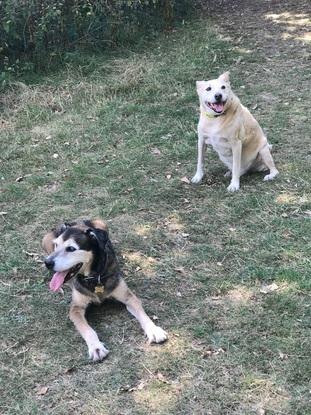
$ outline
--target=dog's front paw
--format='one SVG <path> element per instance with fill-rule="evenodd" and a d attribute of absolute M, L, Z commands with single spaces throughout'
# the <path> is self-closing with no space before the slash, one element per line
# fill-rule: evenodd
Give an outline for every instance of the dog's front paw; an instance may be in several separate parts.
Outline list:
<path fill-rule="evenodd" d="M 229 186 L 228 185 L 227 189 L 229 192 L 234 192 L 239 190 L 240 186 L 238 182 L 231 182 Z"/>
<path fill-rule="evenodd" d="M 89 356 L 90 359 L 94 361 L 94 362 L 103 360 L 108 354 L 109 352 L 109 350 L 105 348 L 105 347 L 102 342 L 98 342 L 98 343 L 90 345 L 88 350 Z"/>
<path fill-rule="evenodd" d="M 226 177 L 231 177 L 232 176 L 232 172 L 233 171 L 229 170 L 224 174 L 224 177 L 228 178 Z"/>
<path fill-rule="evenodd" d="M 153 324 L 146 329 L 146 335 L 148 339 L 149 343 L 162 343 L 166 341 L 168 337 L 167 333 L 161 328 L 160 327 Z"/>
<path fill-rule="evenodd" d="M 204 173 L 202 172 L 197 172 L 193 178 L 192 177 L 191 182 L 195 184 L 199 183 L 202 179 L 204 175 Z"/>

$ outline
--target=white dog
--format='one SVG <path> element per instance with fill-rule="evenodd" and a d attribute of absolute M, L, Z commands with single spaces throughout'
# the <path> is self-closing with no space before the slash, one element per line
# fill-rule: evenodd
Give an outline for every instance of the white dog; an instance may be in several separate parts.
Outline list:
<path fill-rule="evenodd" d="M 243 106 L 237 96 L 235 96 L 231 89 L 229 79 L 229 72 L 226 72 L 217 79 L 206 81 L 197 81 L 197 90 L 200 102 L 200 118 L 198 126 L 198 155 L 197 170 L 195 175 L 192 179 L 192 183 L 199 183 L 204 175 L 204 155 L 207 144 L 211 144 L 221 160 L 229 169 L 225 176 L 228 177 L 232 176 L 230 184 L 227 189 L 231 192 L 239 190 L 240 184 L 240 176 L 249 171 L 262 171 L 271 170 L 264 178 L 265 181 L 273 179 L 278 173 L 270 152 L 271 146 L 268 144 L 267 139 L 258 123 L 251 114 L 248 109 Z"/>

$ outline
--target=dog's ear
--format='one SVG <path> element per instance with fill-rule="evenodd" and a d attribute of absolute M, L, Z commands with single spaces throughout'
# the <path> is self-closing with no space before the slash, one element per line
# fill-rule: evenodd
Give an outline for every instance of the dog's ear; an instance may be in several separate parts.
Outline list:
<path fill-rule="evenodd" d="M 100 219 L 95 219 L 91 221 L 94 228 L 96 229 L 100 229 L 106 231 L 108 234 L 108 228 L 107 224 Z"/>
<path fill-rule="evenodd" d="M 75 222 L 65 222 L 58 226 L 58 228 L 54 231 L 55 237 L 61 236 L 60 235 L 63 233 L 69 228 L 75 225 L 77 223 Z"/>
<path fill-rule="evenodd" d="M 224 73 L 219 76 L 219 79 L 225 82 L 230 82 L 230 72 L 228 71 Z"/>
<path fill-rule="evenodd" d="M 44 236 L 42 240 L 42 246 L 45 252 L 49 254 L 53 252 L 54 251 L 54 247 L 53 240 L 62 234 L 68 228 L 74 225 L 75 223 L 64 222 L 64 223 L 58 226 L 58 228 L 54 229 L 53 229 Z"/>
<path fill-rule="evenodd" d="M 54 231 L 50 231 L 43 237 L 42 242 L 42 246 L 44 250 L 47 254 L 51 254 L 54 250 L 54 246 L 53 241 L 55 238 L 55 233 Z"/>
<path fill-rule="evenodd" d="M 196 87 L 198 94 L 202 92 L 203 92 L 206 87 L 206 81 L 196 81 Z"/>
<path fill-rule="evenodd" d="M 109 233 L 105 230 L 97 228 L 93 229 L 94 228 L 88 228 L 85 233 L 89 236 L 99 249 L 99 250 L 103 251 L 109 239 L 108 234 Z"/>

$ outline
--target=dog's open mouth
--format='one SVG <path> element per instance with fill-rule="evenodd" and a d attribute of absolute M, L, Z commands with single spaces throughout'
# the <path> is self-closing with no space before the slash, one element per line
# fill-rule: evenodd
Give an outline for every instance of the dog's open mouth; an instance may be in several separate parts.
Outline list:
<path fill-rule="evenodd" d="M 214 111 L 215 112 L 219 114 L 223 112 L 224 110 L 224 108 L 226 101 L 222 102 L 216 103 L 211 103 L 207 102 L 208 107 Z"/>
<path fill-rule="evenodd" d="M 64 283 L 68 281 L 78 273 L 83 264 L 82 263 L 78 263 L 78 264 L 67 270 L 59 272 L 56 272 L 53 276 L 49 284 L 49 286 L 50 290 L 55 292 L 59 290 Z"/>

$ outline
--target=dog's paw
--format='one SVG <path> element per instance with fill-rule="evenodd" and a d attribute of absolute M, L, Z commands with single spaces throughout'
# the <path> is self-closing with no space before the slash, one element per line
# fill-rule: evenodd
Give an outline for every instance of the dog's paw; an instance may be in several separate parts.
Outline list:
<path fill-rule="evenodd" d="M 263 181 L 269 181 L 274 179 L 278 174 L 279 173 L 277 169 L 276 171 L 270 172 L 271 173 L 265 176 L 264 177 Z"/>
<path fill-rule="evenodd" d="M 148 327 L 146 331 L 146 335 L 148 339 L 149 343 L 162 343 L 166 341 L 168 337 L 167 333 L 161 328 L 160 327 L 153 324 Z"/>
<path fill-rule="evenodd" d="M 232 176 L 232 172 L 233 171 L 229 170 L 224 174 L 224 177 L 226 177 L 230 178 Z"/>
<path fill-rule="evenodd" d="M 240 186 L 238 182 L 237 183 L 231 182 L 229 186 L 228 185 L 227 190 L 230 192 L 234 192 L 239 190 Z"/>
<path fill-rule="evenodd" d="M 195 184 L 199 183 L 202 179 L 204 175 L 204 173 L 202 172 L 198 172 L 200 173 L 196 173 L 194 177 L 192 177 L 191 182 Z"/>
<path fill-rule="evenodd" d="M 89 354 L 89 358 L 94 361 L 94 362 L 103 360 L 108 354 L 109 352 L 109 350 L 105 348 L 105 346 L 100 342 L 97 343 L 89 346 L 88 352 Z"/>

